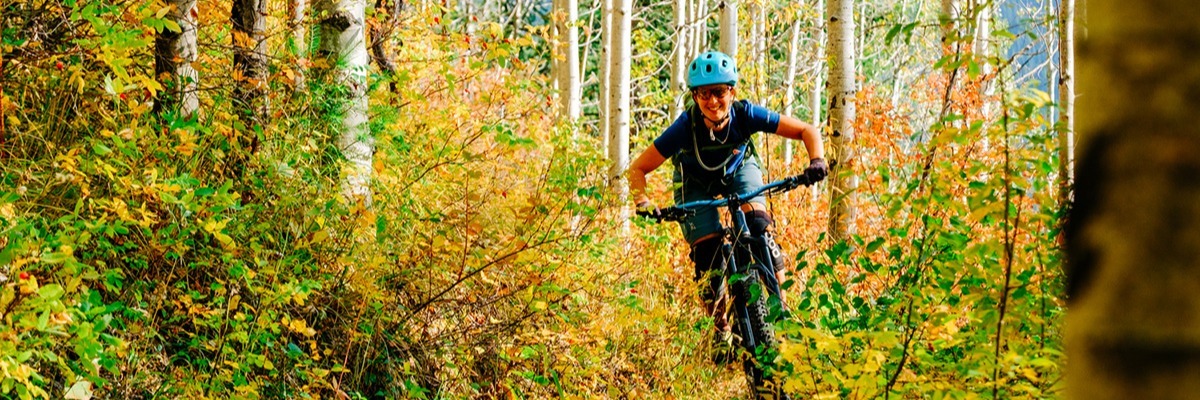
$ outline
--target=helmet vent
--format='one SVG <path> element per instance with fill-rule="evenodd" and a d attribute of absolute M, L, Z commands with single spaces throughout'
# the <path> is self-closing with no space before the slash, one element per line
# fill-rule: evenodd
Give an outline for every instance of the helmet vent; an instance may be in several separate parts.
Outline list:
<path fill-rule="evenodd" d="M 712 71 L 712 66 L 710 65 L 706 65 L 705 72 L 707 73 L 711 73 Z"/>

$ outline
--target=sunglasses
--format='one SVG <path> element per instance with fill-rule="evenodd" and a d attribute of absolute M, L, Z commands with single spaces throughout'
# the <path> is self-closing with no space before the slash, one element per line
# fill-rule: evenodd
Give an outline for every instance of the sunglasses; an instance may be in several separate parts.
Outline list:
<path fill-rule="evenodd" d="M 694 89 L 692 92 L 699 100 L 708 101 L 714 98 L 723 99 L 732 91 L 732 86 L 720 86 L 718 87 Z"/>

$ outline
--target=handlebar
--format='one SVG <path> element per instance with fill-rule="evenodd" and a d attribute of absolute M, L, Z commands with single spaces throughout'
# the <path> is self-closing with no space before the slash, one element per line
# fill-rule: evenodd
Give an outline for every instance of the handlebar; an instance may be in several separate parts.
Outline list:
<path fill-rule="evenodd" d="M 722 207 L 732 204 L 736 206 L 746 203 L 751 199 L 763 194 L 771 195 L 790 191 L 802 186 L 807 186 L 813 184 L 803 173 L 771 182 L 755 190 L 718 199 L 693 201 L 657 210 L 657 212 L 649 211 L 637 211 L 636 215 L 653 219 L 657 222 L 672 221 L 682 221 L 693 216 L 699 209 Z"/>

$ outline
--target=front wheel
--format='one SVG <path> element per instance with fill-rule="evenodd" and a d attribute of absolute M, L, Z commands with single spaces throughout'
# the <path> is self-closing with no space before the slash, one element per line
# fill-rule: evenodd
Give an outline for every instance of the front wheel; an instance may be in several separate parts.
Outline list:
<path fill-rule="evenodd" d="M 782 389 L 782 379 L 773 376 L 770 369 L 778 355 L 779 344 L 774 327 L 769 321 L 768 316 L 767 297 L 768 291 L 763 285 L 757 268 L 749 268 L 745 276 L 733 284 L 734 304 L 738 309 L 737 327 L 746 353 L 743 359 L 743 366 L 749 383 L 756 399 L 782 399 L 787 398 Z"/>

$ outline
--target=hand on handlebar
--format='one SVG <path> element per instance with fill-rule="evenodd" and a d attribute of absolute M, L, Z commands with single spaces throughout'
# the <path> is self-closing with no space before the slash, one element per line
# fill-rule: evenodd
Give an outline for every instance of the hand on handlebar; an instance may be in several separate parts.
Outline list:
<path fill-rule="evenodd" d="M 805 169 L 804 174 L 811 185 L 824 179 L 828 174 L 828 166 L 823 158 L 815 158 L 810 161 L 809 166 Z"/>
<path fill-rule="evenodd" d="M 636 206 L 636 214 L 639 215 L 657 219 L 662 219 L 664 216 L 661 209 L 660 209 L 651 202 L 647 201 L 641 201 Z"/>

